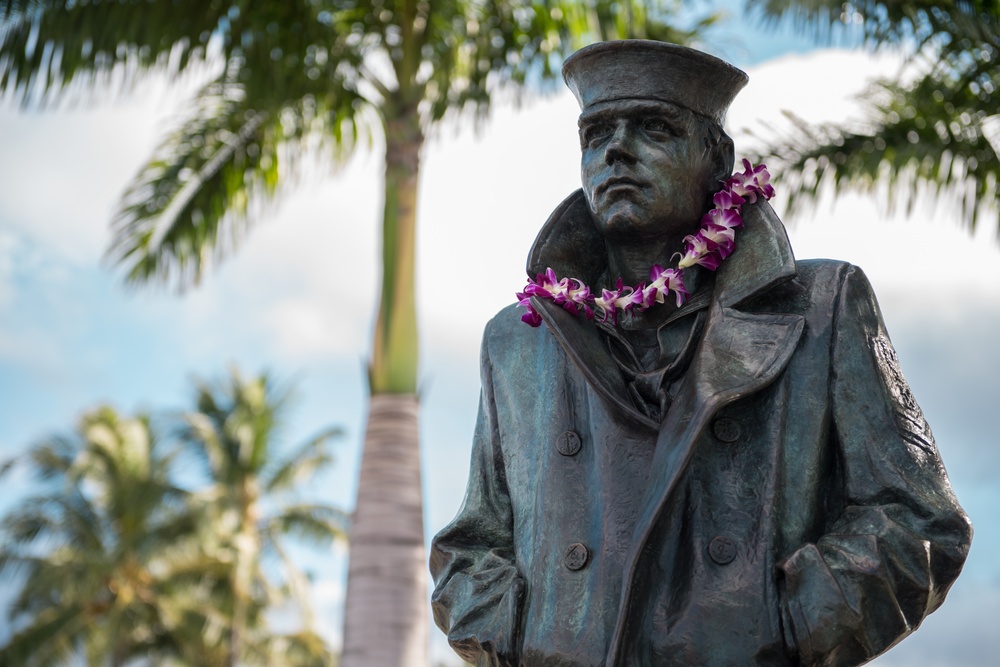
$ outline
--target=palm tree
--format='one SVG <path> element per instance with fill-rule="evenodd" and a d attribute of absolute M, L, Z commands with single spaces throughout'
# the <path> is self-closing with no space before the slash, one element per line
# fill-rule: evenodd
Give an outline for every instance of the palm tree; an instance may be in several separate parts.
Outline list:
<path fill-rule="evenodd" d="M 265 376 L 244 380 L 235 369 L 225 384 L 198 384 L 196 410 L 183 414 L 178 430 L 181 446 L 167 450 L 148 416 L 125 419 L 106 406 L 85 414 L 74 438 L 52 438 L 32 448 L 24 458 L 48 489 L 18 506 L 0 525 L 0 576 L 22 583 L 10 615 L 17 634 L 0 650 L 0 665 L 54 665 L 82 654 L 90 664 L 122 665 L 133 657 L 202 665 L 330 665 L 333 656 L 314 630 L 305 580 L 286 551 L 281 538 L 289 534 L 325 545 L 345 532 L 347 517 L 329 505 L 287 501 L 293 489 L 331 461 L 328 443 L 335 430 L 325 430 L 282 457 L 276 451 L 276 434 L 289 396 Z M 290 634 L 276 634 L 268 628 L 263 612 L 286 600 L 288 591 L 292 594 L 304 627 Z M 208 486 L 189 493 L 172 482 L 175 464 L 193 456 L 206 463 Z M 187 478 L 196 472 L 186 465 Z"/>
<path fill-rule="evenodd" d="M 1000 70 L 1000 3 L 984 0 L 953 0 L 945 2 L 906 0 L 747 0 L 747 8 L 774 24 L 786 17 L 823 38 L 835 34 L 835 26 L 846 23 L 860 31 L 869 47 L 902 49 L 915 76 L 911 81 L 887 80 L 872 83 L 866 95 L 867 117 L 862 123 L 827 124 L 816 128 L 793 116 L 793 128 L 758 159 L 766 160 L 789 193 L 792 206 L 816 199 L 824 182 L 832 182 L 838 192 L 850 189 L 872 191 L 888 185 L 889 205 L 901 204 L 910 210 L 921 192 L 957 204 L 965 225 L 972 231 L 985 211 L 1000 211 Z"/>
<path fill-rule="evenodd" d="M 209 266 L 230 252 L 267 205 L 293 182 L 303 149 L 319 148 L 343 161 L 363 139 L 379 134 L 385 141 L 385 166 L 381 292 L 368 376 L 371 397 L 351 543 L 343 662 L 346 667 L 427 664 L 427 611 L 417 417 L 417 333 L 414 281 L 417 191 L 421 150 L 429 129 L 447 115 L 469 107 L 485 113 L 496 86 L 541 83 L 556 75 L 562 55 L 584 42 L 626 35 L 688 43 L 715 19 L 712 15 L 687 32 L 668 25 L 681 1 L 545 0 L 288 0 L 277 2 L 160 0 L 71 3 L 52 0 L 1 0 L 0 5 L 0 87 L 14 101 L 31 108 L 107 86 L 125 87 L 154 71 L 176 76 L 198 64 L 211 63 L 218 75 L 197 94 L 188 115 L 129 186 L 114 222 L 110 259 L 123 266 L 128 283 L 197 284 Z"/>
<path fill-rule="evenodd" d="M 10 626 L 17 631 L 0 652 L 0 665 L 23 666 L 64 664 L 70 657 L 82 654 L 90 664 L 122 665 L 135 656 L 158 657 L 183 656 L 200 641 L 200 615 L 185 573 L 196 517 L 186 493 L 170 483 L 168 476 L 172 453 L 165 450 L 147 416 L 124 418 L 107 406 L 84 414 L 73 437 L 55 437 L 33 446 L 23 459 L 47 490 L 23 501 L 0 523 L 0 577 L 22 584 L 10 610 Z"/>
<path fill-rule="evenodd" d="M 227 564 L 224 575 L 213 588 L 214 608 L 220 610 L 221 632 L 227 643 L 226 666 L 249 663 L 266 665 L 319 663 L 326 664 L 331 659 L 327 648 L 312 629 L 312 617 L 304 579 L 285 550 L 281 538 L 289 533 L 324 546 L 346 533 L 347 516 L 329 505 L 304 502 L 282 502 L 298 486 L 332 461 L 328 443 L 339 431 L 328 428 L 283 456 L 277 455 L 277 436 L 290 393 L 279 390 L 266 374 L 245 380 L 235 368 L 224 382 L 213 384 L 197 382 L 196 410 L 183 414 L 179 434 L 188 451 L 205 462 L 211 485 L 196 494 L 205 507 L 200 543 L 212 560 Z M 305 627 L 301 632 L 274 637 L 266 626 L 263 611 L 283 600 L 285 587 L 294 595 Z M 283 586 L 276 586 L 268 575 L 271 570 L 283 574 Z M 265 567 L 264 559 L 274 559 L 276 567 Z"/>

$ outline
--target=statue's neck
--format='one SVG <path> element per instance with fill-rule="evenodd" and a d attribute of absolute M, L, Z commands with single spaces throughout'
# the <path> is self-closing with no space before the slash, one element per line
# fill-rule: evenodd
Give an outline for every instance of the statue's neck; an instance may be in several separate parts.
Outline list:
<path fill-rule="evenodd" d="M 666 240 L 659 240 L 634 244 L 607 243 L 608 259 L 608 273 L 601 288 L 614 289 L 617 278 L 621 277 L 624 285 L 633 286 L 643 283 L 648 284 L 650 280 L 649 273 L 652 266 L 657 264 L 665 268 L 676 267 L 675 254 L 684 251 L 683 236 Z M 675 299 L 671 295 L 663 305 L 658 305 L 643 314 L 635 313 L 633 326 L 644 327 L 653 325 L 657 321 L 665 318 L 676 309 Z M 689 294 L 694 294 L 699 288 L 704 279 L 702 267 L 695 266 L 684 270 L 685 286 Z"/>
<path fill-rule="evenodd" d="M 631 245 L 613 244 L 609 242 L 607 246 L 608 252 L 608 279 L 613 283 L 617 277 L 621 277 L 625 285 L 635 285 L 641 282 L 649 282 L 649 268 L 656 264 L 666 267 L 671 263 L 671 255 L 680 249 L 676 247 L 671 247 L 663 243 L 637 244 Z M 607 288 L 613 288 L 614 284 L 609 284 Z"/>
<path fill-rule="evenodd" d="M 649 271 L 652 266 L 657 264 L 665 268 L 676 266 L 675 255 L 684 251 L 683 239 L 687 234 L 666 239 L 644 240 L 637 243 L 620 243 L 608 240 L 606 245 L 608 260 L 608 279 L 613 282 L 617 277 L 621 277 L 624 284 L 631 285 L 649 281 Z M 613 288 L 613 283 L 604 287 Z"/>

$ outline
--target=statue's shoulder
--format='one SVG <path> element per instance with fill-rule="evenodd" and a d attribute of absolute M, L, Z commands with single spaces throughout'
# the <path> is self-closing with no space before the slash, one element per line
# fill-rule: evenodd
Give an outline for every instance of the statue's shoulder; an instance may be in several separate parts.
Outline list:
<path fill-rule="evenodd" d="M 489 350 L 492 355 L 507 353 L 522 354 L 545 343 L 551 336 L 544 324 L 538 327 L 533 327 L 522 321 L 525 310 L 514 303 L 500 310 L 486 325 L 483 337 L 483 346 Z"/>
<path fill-rule="evenodd" d="M 830 281 L 837 281 L 842 279 L 845 273 L 858 268 L 848 262 L 842 260 L 821 258 L 809 259 L 795 259 L 796 280 L 803 284 L 814 285 L 821 287 L 830 285 Z"/>
<path fill-rule="evenodd" d="M 832 305 L 837 302 L 846 282 L 855 274 L 863 278 L 863 273 L 857 266 L 845 261 L 829 259 L 795 259 L 795 274 L 789 279 L 781 282 L 761 292 L 741 305 L 752 311 L 794 313 L 814 316 L 820 312 L 831 312 Z"/>
<path fill-rule="evenodd" d="M 485 328 L 485 336 L 489 338 L 498 339 L 513 337 L 522 338 L 530 332 L 545 327 L 532 327 L 521 320 L 521 316 L 527 311 L 513 302 L 499 311 L 487 324 Z"/>
<path fill-rule="evenodd" d="M 828 292 L 832 294 L 838 293 L 843 287 L 849 283 L 863 286 L 867 291 L 871 291 L 871 287 L 867 277 L 861 267 L 846 261 L 833 259 L 806 259 L 796 261 L 796 281 L 812 291 Z"/>

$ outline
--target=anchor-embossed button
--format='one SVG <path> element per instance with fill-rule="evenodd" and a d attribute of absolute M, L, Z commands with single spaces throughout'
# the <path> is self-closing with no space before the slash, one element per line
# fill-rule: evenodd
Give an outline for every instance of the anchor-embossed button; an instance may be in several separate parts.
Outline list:
<path fill-rule="evenodd" d="M 708 551 L 711 558 L 714 562 L 720 565 L 725 565 L 731 562 L 735 559 L 737 551 L 737 546 L 735 541 L 727 536 L 716 536 L 710 542 L 708 546 Z"/>
<path fill-rule="evenodd" d="M 713 424 L 713 432 L 716 438 L 721 441 L 727 443 L 731 443 L 737 441 L 741 435 L 741 429 L 739 424 L 736 420 L 726 417 L 719 417 Z"/>
<path fill-rule="evenodd" d="M 578 434 L 572 430 L 568 430 L 557 437 L 556 446 L 559 453 L 565 456 L 573 456 L 581 449 L 581 440 Z"/>
<path fill-rule="evenodd" d="M 564 555 L 564 564 L 570 570 L 574 571 L 582 569 L 588 563 L 590 556 L 589 549 L 581 543 L 574 543 L 568 546 Z"/>

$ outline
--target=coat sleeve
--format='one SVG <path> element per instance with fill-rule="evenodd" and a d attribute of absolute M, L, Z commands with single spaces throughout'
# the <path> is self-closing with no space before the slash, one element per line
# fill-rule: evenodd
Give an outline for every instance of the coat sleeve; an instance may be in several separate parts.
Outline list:
<path fill-rule="evenodd" d="M 786 634 L 803 665 L 844 666 L 861 664 L 881 653 L 918 626 L 925 616 L 937 608 L 962 568 L 972 538 L 971 524 L 954 496 L 930 430 L 902 375 L 869 283 L 861 270 L 851 266 L 844 275 L 833 323 L 830 392 L 832 443 L 837 492 L 843 499 L 834 503 L 836 516 L 816 542 L 802 545 L 779 565 L 782 589 L 782 613 Z"/>
<path fill-rule="evenodd" d="M 463 659 L 477 665 L 502 666 L 517 665 L 518 631 L 525 584 L 514 563 L 512 512 L 497 424 L 487 335 L 484 339 L 481 363 L 483 384 L 480 409 L 475 430 L 470 474 L 464 503 L 457 516 L 432 541 L 430 567 L 435 583 L 432 605 L 435 622 L 445 632 L 452 647 Z"/>

